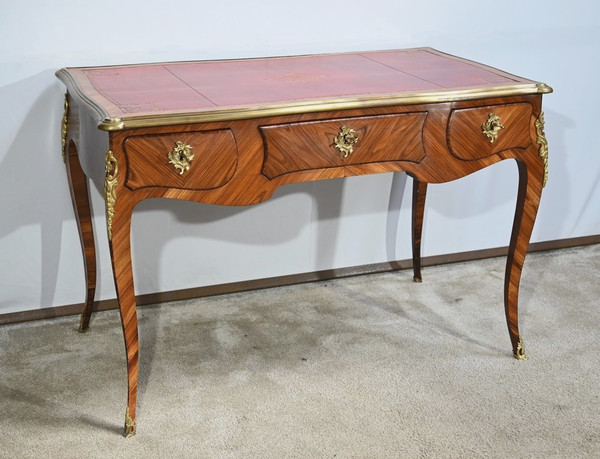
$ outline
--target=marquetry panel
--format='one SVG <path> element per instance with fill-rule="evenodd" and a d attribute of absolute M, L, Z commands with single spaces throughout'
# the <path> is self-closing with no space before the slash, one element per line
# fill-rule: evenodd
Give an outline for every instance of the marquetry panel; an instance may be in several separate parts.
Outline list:
<path fill-rule="evenodd" d="M 123 145 L 127 163 L 127 176 L 125 184 L 131 190 L 147 187 L 158 187 L 197 190 L 205 190 L 217 188 L 226 184 L 232 177 L 236 169 L 237 161 L 237 149 L 232 132 L 228 129 L 192 132 L 177 132 L 149 135 L 134 135 L 127 138 Z M 175 156 L 179 156 L 178 145 L 186 146 L 193 157 L 184 169 L 175 167 L 171 154 L 175 150 Z"/>
<path fill-rule="evenodd" d="M 306 122 L 273 125 L 260 127 L 265 146 L 265 157 L 262 173 L 270 179 L 293 172 L 390 161 L 401 161 L 420 162 L 425 156 L 422 139 L 423 129 L 427 112 L 415 112 L 417 113 L 397 114 L 368 117 L 344 118 L 326 121 Z M 343 129 L 350 130 L 354 139 L 351 153 L 345 152 L 336 147 L 336 141 L 347 132 Z"/>
<path fill-rule="evenodd" d="M 453 155 L 461 159 L 470 160 L 481 159 L 511 148 L 527 148 L 532 142 L 529 122 L 532 116 L 533 106 L 527 103 L 521 103 L 454 110 L 451 114 L 448 129 L 448 146 Z"/>

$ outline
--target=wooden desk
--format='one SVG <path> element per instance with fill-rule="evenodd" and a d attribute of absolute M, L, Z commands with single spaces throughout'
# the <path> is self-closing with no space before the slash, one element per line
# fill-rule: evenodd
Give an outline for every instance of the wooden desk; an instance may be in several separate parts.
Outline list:
<path fill-rule="evenodd" d="M 552 92 L 548 86 L 430 49 L 420 49 L 279 58 L 62 69 L 56 73 L 67 87 L 63 125 L 63 152 L 85 260 L 87 297 L 81 320 L 81 330 L 88 328 L 96 284 L 94 241 L 86 175 L 104 189 L 108 239 L 125 340 L 128 386 L 125 435 L 134 435 L 138 368 L 138 331 L 130 249 L 130 225 L 133 208 L 144 199 L 161 197 L 225 205 L 250 205 L 269 199 L 277 187 L 289 183 L 405 170 L 413 179 L 413 244 L 414 280 L 420 281 L 420 241 L 427 184 L 454 180 L 506 159 L 516 159 L 519 172 L 519 189 L 505 277 L 505 311 L 514 355 L 519 359 L 526 358 L 518 328 L 517 302 L 521 271 L 548 169 L 548 154 L 540 94 Z M 108 144 L 106 154 L 92 147 L 97 142 Z"/>

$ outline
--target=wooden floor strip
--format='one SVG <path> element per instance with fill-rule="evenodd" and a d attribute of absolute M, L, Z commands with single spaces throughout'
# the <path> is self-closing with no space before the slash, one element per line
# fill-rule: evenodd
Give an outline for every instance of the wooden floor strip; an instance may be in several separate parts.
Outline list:
<path fill-rule="evenodd" d="M 151 304 L 197 298 L 268 288 L 368 274 L 380 273 L 412 268 L 412 259 L 403 260 L 312 272 L 208 286 L 147 294 L 136 296 L 137 305 L 141 306 Z M 81 314 L 83 303 L 4 314 L 0 314 L 0 325 L 46 319 Z M 430 266 L 489 258 L 507 255 L 508 247 L 501 247 L 488 249 L 425 257 L 422 258 L 422 266 Z M 588 236 L 540 242 L 530 244 L 528 252 L 536 252 L 596 244 L 600 243 L 600 235 Z M 94 302 L 93 311 L 100 311 L 118 309 L 118 304 L 116 298 Z"/>

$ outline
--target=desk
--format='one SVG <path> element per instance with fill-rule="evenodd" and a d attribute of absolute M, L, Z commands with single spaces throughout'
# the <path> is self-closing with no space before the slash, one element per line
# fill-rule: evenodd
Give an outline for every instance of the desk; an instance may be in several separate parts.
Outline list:
<path fill-rule="evenodd" d="M 505 276 L 505 310 L 513 353 L 519 359 L 526 358 L 518 328 L 518 292 L 522 267 L 548 170 L 548 153 L 540 95 L 553 91 L 548 86 L 427 48 L 417 49 L 244 60 L 189 62 L 62 69 L 56 73 L 67 87 L 63 125 L 63 153 L 84 255 L 87 289 L 87 297 L 79 328 L 84 331 L 89 325 L 96 284 L 94 237 L 89 203 L 88 178 L 104 189 L 107 233 L 124 335 L 127 360 L 128 388 L 125 435 L 134 435 L 138 368 L 138 331 L 130 248 L 131 215 L 136 204 L 147 198 L 169 198 L 224 205 L 252 205 L 269 199 L 278 187 L 290 183 L 405 170 L 414 180 L 412 222 L 414 279 L 420 282 L 420 243 L 427 184 L 454 180 L 506 159 L 516 159 L 519 173 L 519 190 Z M 93 148 L 98 142 L 107 144 L 106 152 Z"/>

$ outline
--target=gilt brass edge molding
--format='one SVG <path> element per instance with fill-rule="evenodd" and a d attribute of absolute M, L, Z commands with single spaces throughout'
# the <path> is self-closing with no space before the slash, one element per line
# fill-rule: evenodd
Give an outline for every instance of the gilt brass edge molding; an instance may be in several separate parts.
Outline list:
<path fill-rule="evenodd" d="M 62 150 L 62 154 L 63 162 L 67 163 L 66 162 L 66 150 L 68 131 L 68 114 L 69 108 L 68 97 L 68 93 L 65 93 L 64 102 L 64 111 L 61 124 L 61 128 Z"/>
<path fill-rule="evenodd" d="M 544 130 L 545 122 L 544 118 L 544 114 L 542 111 L 535 122 L 536 134 L 537 135 L 536 142 L 539 146 L 539 155 L 543 161 L 544 167 L 544 176 L 542 186 L 545 187 L 548 179 L 548 145 L 545 134 Z"/>
<path fill-rule="evenodd" d="M 105 158 L 105 174 L 104 195 L 106 210 L 106 216 L 108 239 L 112 241 L 112 224 L 115 212 L 114 210 L 116 203 L 116 187 L 118 183 L 117 179 L 118 167 L 118 163 L 111 150 L 107 150 Z"/>
<path fill-rule="evenodd" d="M 142 127 L 142 125 L 138 126 L 127 126 L 127 128 L 121 118 L 104 118 L 98 125 L 98 129 L 105 131 L 117 131 L 122 130 L 128 128 Z M 163 123 L 156 123 L 155 125 L 160 125 Z"/>
<path fill-rule="evenodd" d="M 537 94 L 552 92 L 550 87 L 542 83 L 532 83 L 488 88 L 424 92 L 379 96 L 369 96 L 323 100 L 297 101 L 269 106 L 261 106 L 249 108 L 232 107 L 227 109 L 198 112 L 132 116 L 117 117 L 113 118 L 106 116 L 98 123 L 98 129 L 106 131 L 113 131 L 137 128 L 206 122 L 228 121 L 266 117 L 289 115 L 304 113 L 381 107 L 397 105 L 408 105 L 450 102 L 483 98 Z"/>
<path fill-rule="evenodd" d="M 82 93 L 77 82 L 69 72 L 67 68 L 63 68 L 55 72 L 55 76 L 60 79 L 67 89 L 70 96 L 88 108 L 92 113 L 95 119 L 101 124 L 105 121 L 111 120 L 108 123 L 109 129 L 104 130 L 118 130 L 123 129 L 123 125 L 119 125 L 119 119 L 110 117 L 110 115 L 106 112 L 102 106 Z"/>

